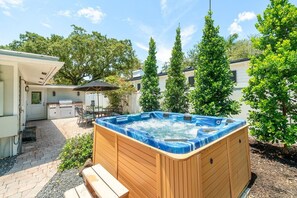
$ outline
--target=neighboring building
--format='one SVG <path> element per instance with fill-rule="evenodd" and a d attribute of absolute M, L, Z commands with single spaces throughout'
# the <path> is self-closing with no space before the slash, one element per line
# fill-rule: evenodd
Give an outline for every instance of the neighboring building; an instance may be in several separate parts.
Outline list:
<path fill-rule="evenodd" d="M 242 97 L 242 88 L 246 87 L 248 84 L 249 77 L 247 73 L 247 70 L 249 66 L 249 59 L 239 59 L 241 60 L 231 61 L 230 63 L 230 67 L 233 74 L 233 79 L 236 83 L 235 88 L 234 86 L 234 91 L 231 97 L 232 99 L 240 101 Z M 133 78 L 130 80 L 134 87 L 136 88 L 137 92 L 131 95 L 129 99 L 129 104 L 131 104 L 127 109 L 130 113 L 134 113 L 141 112 L 141 108 L 139 105 L 139 100 L 141 93 L 141 80 L 143 73 L 141 70 L 138 70 L 133 72 Z M 192 90 L 194 86 L 194 69 L 192 68 L 188 68 L 184 70 L 184 74 L 186 77 L 190 87 L 190 90 Z M 241 113 L 237 115 L 235 115 L 232 117 L 246 119 L 248 114 L 249 106 L 242 102 L 240 102 L 242 106 L 241 107 Z M 167 73 L 159 73 L 159 85 L 161 92 L 164 92 L 167 78 L 168 78 Z"/>

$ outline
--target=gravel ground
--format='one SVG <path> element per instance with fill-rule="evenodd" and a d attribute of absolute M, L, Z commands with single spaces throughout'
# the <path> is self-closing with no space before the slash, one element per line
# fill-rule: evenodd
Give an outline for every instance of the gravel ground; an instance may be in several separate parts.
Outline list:
<path fill-rule="evenodd" d="M 54 198 L 64 197 L 64 192 L 83 183 L 83 181 L 82 177 L 78 176 L 78 170 L 76 169 L 73 169 L 69 170 L 64 170 L 66 171 L 56 173 L 52 178 L 44 187 L 38 194 L 36 197 L 39 198 L 51 198 L 56 197 Z"/>
<path fill-rule="evenodd" d="M 12 156 L 14 157 L 9 157 L 1 159 L 0 160 L 0 177 L 7 173 L 8 172 L 12 169 L 16 161 L 16 157 L 18 156 Z"/>

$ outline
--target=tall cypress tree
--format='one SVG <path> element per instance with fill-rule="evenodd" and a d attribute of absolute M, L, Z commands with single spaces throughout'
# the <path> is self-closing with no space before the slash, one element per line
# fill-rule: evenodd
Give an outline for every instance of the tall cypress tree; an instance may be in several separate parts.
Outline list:
<path fill-rule="evenodd" d="M 168 78 L 166 81 L 166 89 L 164 95 L 165 96 L 164 103 L 164 108 L 166 111 L 177 112 L 187 112 L 188 110 L 188 97 L 187 95 L 188 87 L 186 83 L 186 79 L 184 74 L 183 73 L 183 67 L 182 65 L 183 61 L 183 57 L 184 55 L 182 51 L 181 36 L 181 31 L 179 26 L 176 31 L 176 38 L 173 49 L 172 50 L 172 55 L 170 60 L 170 64 L 168 70 Z"/>
<path fill-rule="evenodd" d="M 249 117 L 251 133 L 261 140 L 271 142 L 281 142 L 287 145 L 295 144 L 297 140 L 297 63 L 297 7 L 286 0 L 272 0 L 264 12 L 263 16 L 259 15 L 256 27 L 261 35 L 252 40 L 254 47 L 262 51 L 261 55 L 252 57 L 251 62 L 251 66 L 248 71 L 250 76 L 249 85 L 244 90 L 244 99 L 252 108 Z"/>
<path fill-rule="evenodd" d="M 198 49 L 199 53 L 195 70 L 195 88 L 191 94 L 191 101 L 196 114 L 219 116 L 228 116 L 239 112 L 239 103 L 230 99 L 230 96 L 233 91 L 234 83 L 231 79 L 232 74 L 230 68 L 228 59 L 226 53 L 226 43 L 223 37 L 219 36 L 219 27 L 214 27 L 214 22 L 212 18 L 212 13 L 210 10 L 205 18 L 205 26 L 203 30 L 203 34 L 202 41 L 198 45 Z"/>
<path fill-rule="evenodd" d="M 140 104 L 144 112 L 156 110 L 160 110 L 160 106 L 159 101 L 160 97 L 159 78 L 157 74 L 157 70 L 156 51 L 156 46 L 155 42 L 152 37 L 151 39 L 150 37 L 148 57 L 145 62 L 143 70 L 144 70 L 144 74 L 141 81 L 142 87 L 141 91 L 142 93 L 140 99 Z"/>

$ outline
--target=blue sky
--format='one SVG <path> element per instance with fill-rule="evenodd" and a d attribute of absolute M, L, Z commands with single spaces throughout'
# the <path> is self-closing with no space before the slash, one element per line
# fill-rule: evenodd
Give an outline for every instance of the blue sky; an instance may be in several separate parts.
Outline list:
<path fill-rule="evenodd" d="M 157 46 L 157 58 L 160 65 L 169 60 L 172 48 L 175 38 L 175 30 L 180 23 L 182 35 L 183 49 L 185 53 L 201 40 L 203 25 L 204 27 L 204 16 L 207 14 L 209 2 L 208 0 L 95 0 L 97 1 L 80 0 L 0 0 L 0 22 L 1 26 L 0 37 L 0 45 L 7 44 L 14 40 L 19 38 L 19 34 L 29 31 L 45 36 L 52 34 L 57 34 L 67 37 L 72 30 L 71 25 L 73 24 L 85 28 L 88 32 L 97 31 L 109 37 L 113 37 L 117 39 L 130 39 L 138 57 L 143 61 L 146 59 L 149 39 L 151 36 L 155 39 Z M 235 32 L 239 33 L 241 39 L 257 33 L 254 25 L 257 20 L 255 15 L 263 13 L 270 0 L 212 0 L 213 17 L 216 25 L 220 25 L 220 34 L 225 37 Z M 291 0 L 290 2 L 296 5 L 297 0 Z"/>

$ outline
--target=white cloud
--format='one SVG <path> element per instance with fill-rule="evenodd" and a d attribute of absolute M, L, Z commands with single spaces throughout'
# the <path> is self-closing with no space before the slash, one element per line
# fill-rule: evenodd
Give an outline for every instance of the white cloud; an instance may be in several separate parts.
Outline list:
<path fill-rule="evenodd" d="M 238 22 L 247 21 L 251 20 L 256 19 L 256 14 L 253 12 L 249 12 L 245 11 L 243 12 L 238 14 Z"/>
<path fill-rule="evenodd" d="M 149 26 L 142 24 L 139 25 L 139 30 L 143 33 L 150 37 L 153 36 L 153 28 Z"/>
<path fill-rule="evenodd" d="M 52 28 L 52 26 L 50 24 L 42 22 L 41 25 L 42 25 L 47 28 Z"/>
<path fill-rule="evenodd" d="M 243 32 L 243 30 L 240 24 L 242 22 L 251 20 L 256 19 L 256 14 L 253 12 L 244 11 L 244 12 L 239 13 L 237 18 L 235 19 L 234 19 L 233 23 L 229 26 L 228 30 L 230 33 L 231 34 L 238 33 L 238 34 L 242 32 Z"/>
<path fill-rule="evenodd" d="M 167 0 L 160 0 L 160 5 L 162 13 L 165 14 L 167 13 Z"/>
<path fill-rule="evenodd" d="M 149 50 L 149 48 L 143 44 L 138 42 L 135 42 L 136 46 L 139 47 L 139 48 L 144 50 L 147 51 Z"/>
<path fill-rule="evenodd" d="M 3 11 L 2 13 L 7 16 L 11 16 L 11 13 L 7 10 Z"/>
<path fill-rule="evenodd" d="M 126 18 L 122 20 L 125 22 L 126 22 L 130 24 L 132 23 L 132 19 L 129 17 Z"/>
<path fill-rule="evenodd" d="M 181 37 L 183 46 L 187 44 L 192 38 L 192 36 L 197 30 L 195 26 L 193 25 L 191 25 L 181 30 Z"/>
<path fill-rule="evenodd" d="M 60 10 L 58 13 L 58 15 L 66 17 L 71 17 L 72 15 L 71 11 L 69 10 Z"/>
<path fill-rule="evenodd" d="M 157 57 L 157 59 L 160 63 L 162 66 L 165 62 L 169 62 L 170 61 L 171 53 L 171 48 L 165 47 L 164 45 L 160 45 L 157 50 L 156 59 Z"/>
<path fill-rule="evenodd" d="M 79 10 L 80 11 L 77 11 L 78 16 L 87 18 L 87 19 L 91 20 L 92 23 L 98 23 L 102 20 L 105 15 L 105 13 L 104 13 L 99 9 L 101 8 L 94 9 L 96 8 L 89 7 L 88 8 L 84 8 Z"/>
<path fill-rule="evenodd" d="M 0 7 L 6 9 L 10 9 L 12 7 L 18 7 L 22 6 L 23 2 L 23 0 L 0 0 Z"/>
<path fill-rule="evenodd" d="M 237 21 L 235 21 L 229 26 L 228 31 L 231 33 L 229 34 L 233 34 L 237 33 L 237 34 L 242 32 L 242 28 Z"/>

